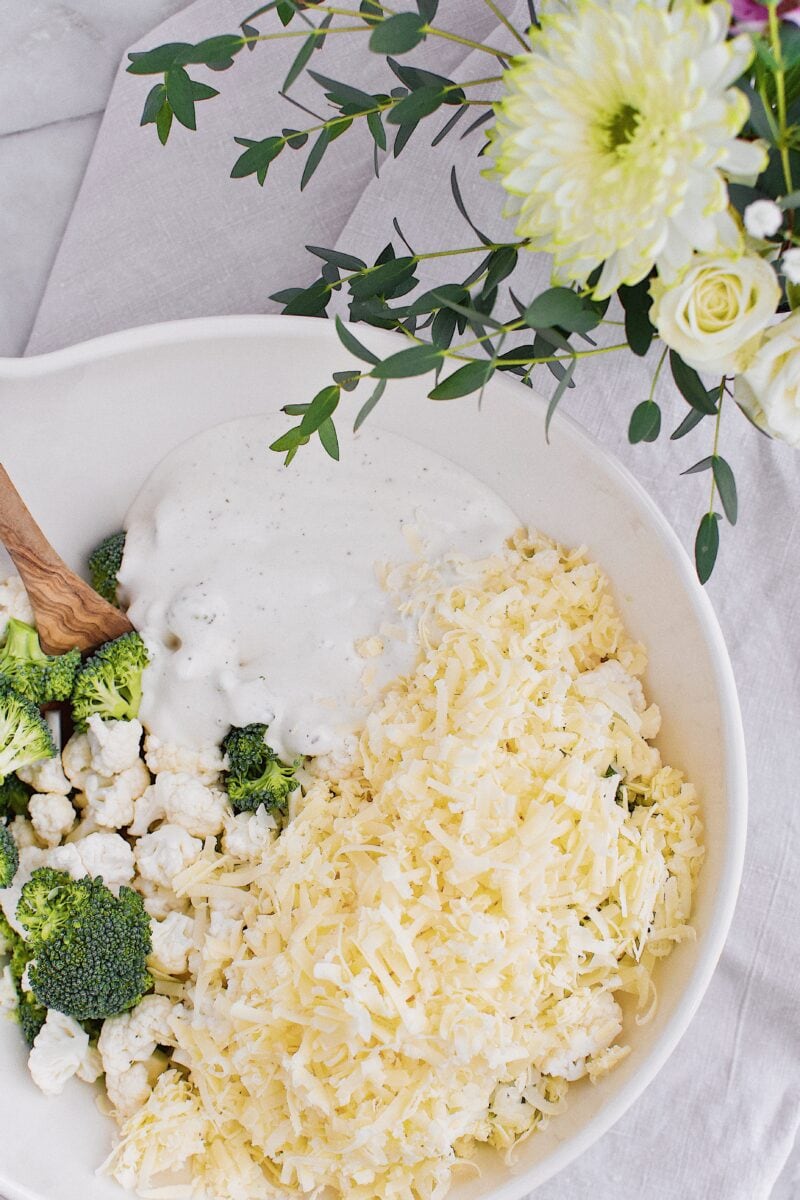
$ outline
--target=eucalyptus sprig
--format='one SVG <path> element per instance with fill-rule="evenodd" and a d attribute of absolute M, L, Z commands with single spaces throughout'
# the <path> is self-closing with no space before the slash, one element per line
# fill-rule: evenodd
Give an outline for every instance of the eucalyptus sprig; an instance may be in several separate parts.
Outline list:
<path fill-rule="evenodd" d="M 603 263 L 581 283 L 552 286 L 535 295 L 526 294 L 517 274 L 528 237 L 492 236 L 477 225 L 467 210 L 453 166 L 450 179 L 453 204 L 470 230 L 468 244 L 451 249 L 414 250 L 395 220 L 392 238 L 371 263 L 356 253 L 314 245 L 306 247 L 318 266 L 312 277 L 273 294 L 285 314 L 326 317 L 335 301 L 353 323 L 399 332 L 409 345 L 381 358 L 336 315 L 337 336 L 353 358 L 353 368 L 338 372 L 308 403 L 287 405 L 285 412 L 297 421 L 271 447 L 289 461 L 315 436 L 334 459 L 340 457 L 337 429 L 344 397 L 364 379 L 373 380 L 373 389 L 352 420 L 358 430 L 379 402 L 391 378 L 433 376 L 426 393 L 435 402 L 479 395 L 497 371 L 514 375 L 528 387 L 544 368 L 555 378 L 545 415 L 547 431 L 558 404 L 574 383 L 582 358 L 627 350 L 644 359 L 657 344 L 658 353 L 648 394 L 636 402 L 628 424 L 630 443 L 656 443 L 662 432 L 661 392 L 668 374 L 688 409 L 669 438 L 679 440 L 713 417 L 713 449 L 683 474 L 710 472 L 711 496 L 696 533 L 695 556 L 699 577 L 705 583 L 716 561 L 722 515 L 735 524 L 738 502 L 733 469 L 718 451 L 724 397 L 735 396 L 728 378 L 710 389 L 661 329 L 654 308 L 654 286 L 660 285 L 658 261 L 644 278 L 615 287 L 621 319 L 608 315 L 609 299 L 595 298 Z M 398 157 L 413 137 L 428 129 L 432 146 L 444 144 L 457 129 L 461 138 L 474 138 L 476 153 L 483 154 L 487 144 L 481 135 L 506 91 L 508 69 L 542 32 L 533 3 L 528 0 L 529 27 L 518 28 L 495 0 L 482 0 L 498 23 L 498 45 L 479 42 L 438 22 L 438 0 L 417 0 L 413 10 L 398 12 L 380 0 L 271 0 L 244 18 L 238 31 L 190 43 L 171 43 L 129 56 L 131 74 L 157 77 L 146 98 L 140 123 L 154 126 L 163 145 L 176 124 L 195 130 L 198 104 L 219 94 L 197 71 L 223 72 L 233 67 L 242 50 L 255 51 L 260 43 L 284 39 L 298 43 L 279 91 L 294 116 L 278 129 L 235 136 L 230 177 L 264 184 L 286 150 L 305 156 L 299 187 L 307 188 L 332 145 L 359 123 L 369 131 L 376 174 L 386 154 Z M 730 207 L 741 223 L 756 200 L 774 201 L 786 217 L 779 241 L 765 243 L 764 257 L 800 245 L 794 221 L 800 203 L 800 97 L 800 29 L 780 21 L 777 0 L 766 0 L 763 28 L 752 34 L 754 61 L 735 85 L 748 101 L 749 116 L 741 137 L 766 144 L 769 163 L 752 185 L 728 184 Z M 374 92 L 316 69 L 331 37 L 350 36 L 364 51 L 385 60 L 385 82 Z M 485 56 L 488 69 L 475 78 L 455 80 L 414 63 L 407 57 L 425 41 L 451 40 Z M 452 262 L 450 278 L 432 289 L 421 286 L 419 266 L 434 258 Z M 300 103 L 291 91 L 303 75 L 318 89 L 319 103 Z M 797 282 L 783 281 L 781 312 L 800 304 L 800 267 Z M 613 135 L 625 141 L 637 131 L 624 107 Z"/>

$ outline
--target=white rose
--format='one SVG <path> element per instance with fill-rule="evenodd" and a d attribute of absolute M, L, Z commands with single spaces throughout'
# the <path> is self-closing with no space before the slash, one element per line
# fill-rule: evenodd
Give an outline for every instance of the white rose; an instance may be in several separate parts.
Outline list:
<path fill-rule="evenodd" d="M 662 340 L 693 368 L 718 375 L 733 374 L 746 370 L 755 357 L 765 327 L 777 309 L 781 293 L 777 278 L 771 266 L 757 255 L 747 253 L 735 258 L 718 255 L 696 255 L 691 266 L 669 287 L 657 278 L 650 287 L 654 299 L 651 318 Z"/>
<path fill-rule="evenodd" d="M 756 424 L 774 437 L 800 449 L 800 312 L 795 312 L 769 329 L 751 367 L 735 380 L 735 399 L 750 415 Z"/>

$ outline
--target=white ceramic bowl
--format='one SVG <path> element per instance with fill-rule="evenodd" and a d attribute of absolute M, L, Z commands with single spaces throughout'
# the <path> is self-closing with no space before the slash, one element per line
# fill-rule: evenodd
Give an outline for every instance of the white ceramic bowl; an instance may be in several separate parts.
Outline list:
<path fill-rule="evenodd" d="M 481 1155 L 482 1178 L 458 1181 L 449 1200 L 517 1200 L 565 1165 L 617 1120 L 655 1075 L 685 1030 L 709 982 L 732 917 L 741 871 L 746 823 L 746 776 L 741 721 L 731 667 L 715 616 L 677 539 L 650 499 L 624 468 L 568 419 L 557 414 L 546 446 L 543 402 L 516 383 L 495 377 L 487 389 L 480 411 L 474 399 L 438 404 L 426 400 L 424 380 L 399 381 L 388 388 L 372 422 L 425 444 L 464 467 L 496 490 L 526 523 L 570 544 L 585 544 L 610 575 L 628 627 L 649 648 L 648 692 L 660 705 L 665 720 L 659 743 L 668 760 L 686 771 L 701 793 L 708 849 L 693 916 L 698 939 L 681 944 L 658 972 L 660 1005 L 654 1021 L 640 1028 L 630 1019 L 624 1033 L 633 1053 L 596 1087 L 584 1081 L 570 1088 L 568 1111 L 522 1145 L 512 1167 L 489 1151 Z M 230 317 L 179 322 L 120 333 L 35 359 L 0 361 L 2 460 L 45 532 L 71 565 L 80 569 L 91 546 L 118 525 L 142 481 L 162 456 L 193 433 L 229 418 L 306 400 L 338 370 L 353 365 L 327 321 L 278 317 Z M 0 1022 L 0 1192 L 10 1200 L 121 1200 L 121 1189 L 92 1173 L 109 1149 L 111 1127 L 97 1110 L 91 1088 L 73 1081 L 58 1099 L 39 1095 L 26 1073 L 24 1046 L 14 1025 Z M 392 335 L 359 332 L 366 342 L 386 352 L 397 346 Z M 357 411 L 358 395 L 346 398 L 345 409 Z M 303 470 L 302 451 L 292 470 Z"/>

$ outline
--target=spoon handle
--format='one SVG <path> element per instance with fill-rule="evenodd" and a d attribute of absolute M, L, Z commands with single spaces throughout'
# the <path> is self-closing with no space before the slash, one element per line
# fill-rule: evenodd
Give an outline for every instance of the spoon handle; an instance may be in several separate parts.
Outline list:
<path fill-rule="evenodd" d="M 22 578 L 33 608 L 42 646 L 49 653 L 62 653 L 77 646 L 83 652 L 91 650 L 105 642 L 132 630 L 132 626 L 124 614 L 101 598 L 79 577 L 69 569 L 44 536 L 0 463 L 0 537 Z"/>

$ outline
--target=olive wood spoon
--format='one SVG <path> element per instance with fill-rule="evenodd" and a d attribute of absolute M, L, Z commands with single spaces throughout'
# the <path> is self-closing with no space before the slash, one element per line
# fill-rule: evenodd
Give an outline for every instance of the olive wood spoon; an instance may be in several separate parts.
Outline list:
<path fill-rule="evenodd" d="M 0 464 L 0 537 L 21 576 L 32 605 L 41 643 L 47 653 L 60 654 L 76 647 L 85 653 L 133 629 L 127 617 L 97 594 L 90 586 L 68 568 L 46 539 L 4 469 Z"/>

